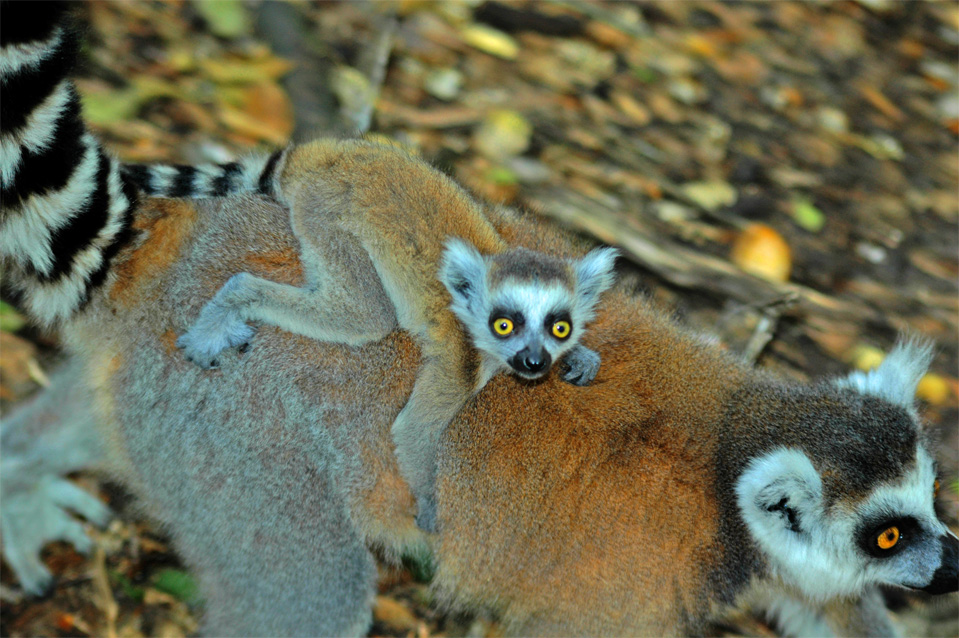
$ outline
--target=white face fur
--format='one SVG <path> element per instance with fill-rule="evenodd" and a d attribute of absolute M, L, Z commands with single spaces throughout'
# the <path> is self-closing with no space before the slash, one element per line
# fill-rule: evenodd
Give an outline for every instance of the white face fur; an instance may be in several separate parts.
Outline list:
<path fill-rule="evenodd" d="M 823 602 L 835 597 L 858 594 L 868 585 L 883 584 L 921 589 L 930 585 L 943 560 L 943 536 L 950 535 L 949 529 L 936 518 L 933 502 L 935 474 L 932 460 L 923 448 L 918 448 L 915 467 L 899 480 L 878 486 L 865 498 L 849 510 L 837 505 L 830 511 L 825 508 L 822 496 L 822 481 L 808 457 L 800 450 L 780 448 L 752 462 L 737 483 L 737 499 L 743 517 L 755 541 L 766 556 L 773 573 L 814 601 Z M 895 537 L 895 544 L 887 550 L 879 545 L 881 535 L 886 545 Z"/>
<path fill-rule="evenodd" d="M 884 584 L 918 589 L 941 586 L 956 579 L 954 562 L 956 537 L 938 519 L 934 510 L 935 468 L 932 457 L 921 445 L 917 445 L 914 462 L 906 472 L 872 488 L 865 497 L 853 503 L 838 503 L 828 510 L 823 500 L 823 483 L 808 455 L 797 449 L 779 448 L 751 461 L 735 485 L 740 512 L 756 544 L 765 555 L 773 574 L 811 600 L 819 603 L 835 597 L 860 594 L 867 585 Z M 914 413 L 912 402 L 916 384 L 928 365 L 929 349 L 909 343 L 898 346 L 876 372 L 840 381 L 839 385 L 888 399 L 895 398 Z"/>
<path fill-rule="evenodd" d="M 540 286 L 533 283 L 509 279 L 496 288 L 488 290 L 484 300 L 473 307 L 478 315 L 469 315 L 469 323 L 464 321 L 477 347 L 525 378 L 534 378 L 546 373 L 551 363 L 558 360 L 578 342 L 586 322 L 583 317 L 575 314 L 574 292 L 561 285 Z M 543 361 L 543 370 L 524 369 L 521 359 L 525 354 Z"/>
<path fill-rule="evenodd" d="M 586 324 L 592 319 L 599 295 L 611 285 L 613 280 L 612 267 L 617 252 L 609 248 L 596 249 L 572 264 L 576 282 L 573 289 L 558 282 L 542 282 L 519 276 L 506 276 L 494 289 L 489 286 L 488 261 L 471 246 L 458 240 L 449 240 L 439 277 L 453 297 L 451 308 L 468 330 L 476 347 L 493 359 L 498 367 L 508 367 L 521 376 L 535 379 L 547 373 L 551 364 L 559 359 L 579 342 Z"/>

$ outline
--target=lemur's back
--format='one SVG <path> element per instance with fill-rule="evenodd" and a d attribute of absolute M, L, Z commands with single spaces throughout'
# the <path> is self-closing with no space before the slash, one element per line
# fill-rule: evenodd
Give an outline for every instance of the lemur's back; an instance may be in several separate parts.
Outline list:
<path fill-rule="evenodd" d="M 135 226 L 144 232 L 142 243 L 119 258 L 117 282 L 92 301 L 88 312 L 69 328 L 66 339 L 84 352 L 113 466 L 144 499 L 152 513 L 168 525 L 187 561 L 197 566 L 205 591 L 213 598 L 207 624 L 217 632 L 244 634 L 340 633 L 346 627 L 366 628 L 375 570 L 366 542 L 395 546 L 414 537 L 413 504 L 396 471 L 388 430 L 412 385 L 418 353 L 402 334 L 360 350 L 327 345 L 266 327 L 252 351 L 224 357 L 220 371 L 204 371 L 183 359 L 173 342 L 196 311 L 234 271 L 245 270 L 294 284 L 301 274 L 287 212 L 265 200 L 253 197 L 197 204 L 151 200 L 136 213 Z M 394 365 L 393 384 L 374 383 Z M 306 591 L 321 573 L 330 586 Z M 264 591 L 263 572 L 279 574 Z M 374 500 L 376 509 L 347 503 Z M 379 520 L 361 518 L 369 511 L 379 512 Z M 360 517 L 348 519 L 348 507 Z M 362 433 L 378 429 L 379 437 Z"/>
<path fill-rule="evenodd" d="M 147 201 L 134 219 L 145 241 L 120 258 L 118 279 L 71 329 L 69 338 L 86 352 L 104 426 L 116 466 L 169 528 L 215 602 L 207 622 L 218 631 L 311 632 L 340 629 L 353 613 L 358 627 L 365 621 L 374 568 L 365 546 L 374 544 L 396 553 L 424 541 L 413 520 L 415 506 L 395 463 L 389 428 L 412 388 L 420 357 L 410 338 L 401 332 L 361 349 L 325 344 L 266 327 L 253 350 L 224 357 L 219 371 L 203 371 L 180 357 L 174 339 L 211 293 L 238 268 L 295 285 L 301 274 L 285 211 L 267 200 L 252 197 L 199 203 Z M 508 613 L 529 630 L 676 629 L 677 607 L 696 601 L 646 596 L 618 620 L 607 612 L 678 570 L 673 564 L 642 578 L 617 567 L 625 560 L 647 564 L 649 540 L 639 544 L 644 528 L 667 545 L 678 520 L 654 501 L 644 504 L 636 489 L 675 484 L 674 469 L 681 458 L 686 473 L 695 458 L 707 473 L 713 439 L 705 436 L 690 449 L 692 422 L 678 417 L 687 409 L 703 420 L 714 416 L 701 401 L 676 410 L 677 419 L 650 431 L 658 443 L 639 437 L 645 419 L 659 423 L 646 407 L 669 395 L 677 402 L 689 388 L 676 369 L 691 358 L 670 359 L 666 354 L 680 347 L 705 367 L 728 361 L 702 349 L 635 300 L 613 314 L 602 312 L 591 335 L 610 357 L 593 388 L 575 388 L 554 378 L 530 387 L 510 377 L 497 378 L 481 395 L 482 400 L 455 423 L 441 474 L 441 513 L 451 532 L 441 535 L 440 585 L 449 596 L 512 605 Z M 559 233 L 545 231 L 535 219 L 506 212 L 497 224 L 504 234 L 529 246 L 572 244 Z M 553 582 L 569 560 L 596 575 L 596 606 L 583 606 L 580 587 Z M 681 501 L 698 513 L 684 534 L 709 535 L 711 516 L 686 495 Z M 526 624 L 536 608 L 553 608 L 561 625 Z M 510 475 L 538 466 L 546 484 L 513 483 Z M 257 574 L 267 569 L 283 574 L 267 592 Z M 548 530 L 526 524 L 544 515 L 558 524 Z M 682 568 L 703 578 L 703 558 Z M 607 506 L 611 499 L 631 508 L 631 517 Z M 320 574 L 328 581 L 322 588 L 303 588 Z M 484 571 L 495 585 L 473 579 L 474 570 Z M 621 459 L 607 466 L 610 442 Z M 562 484 L 592 466 L 568 490 Z M 606 550 L 591 547 L 608 533 Z M 234 626 L 232 614 L 253 622 Z M 593 579 L 584 571 L 569 582 Z M 687 550 L 668 552 L 674 562 Z M 484 466 L 488 454 L 500 467 Z M 714 383 L 702 378 L 699 392 Z M 517 449 L 517 432 L 527 441 Z M 682 594 L 695 598 L 698 586 Z M 514 534 L 532 534 L 521 543 Z M 494 602 L 496 591 L 509 594 Z"/>

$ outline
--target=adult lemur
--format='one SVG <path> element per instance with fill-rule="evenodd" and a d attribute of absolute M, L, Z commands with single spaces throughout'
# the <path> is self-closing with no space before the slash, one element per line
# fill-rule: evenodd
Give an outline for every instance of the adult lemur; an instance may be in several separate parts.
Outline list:
<path fill-rule="evenodd" d="M 245 345 L 254 332 L 246 321 L 255 320 L 327 342 L 361 345 L 384 338 L 398 324 L 415 336 L 424 359 L 410 398 L 392 426 L 397 458 L 418 503 L 417 522 L 428 531 L 435 531 L 434 488 L 437 444 L 449 420 L 495 373 L 508 367 L 524 378 L 542 378 L 554 359 L 565 355 L 565 378 L 582 385 L 591 382 L 599 368 L 599 356 L 579 343 L 584 326 L 591 319 L 600 294 L 612 285 L 615 249 L 601 247 L 572 262 L 522 248 L 507 248 L 481 206 L 439 172 L 398 146 L 363 140 L 321 140 L 270 155 L 218 166 L 134 166 L 126 172 L 151 195 L 194 197 L 251 191 L 276 198 L 291 210 L 290 224 L 298 238 L 306 283 L 302 287 L 282 284 L 244 272 L 231 277 L 202 310 L 190 330 L 177 341 L 190 360 L 209 368 L 226 347 Z M 394 311 L 366 306 L 364 299 L 382 300 L 385 293 Z M 466 327 L 471 339 L 465 339 L 459 322 Z"/>
<path fill-rule="evenodd" d="M 413 522 L 414 502 L 393 455 L 390 425 L 408 399 L 423 359 L 411 336 L 398 330 L 360 347 L 324 343 L 263 326 L 253 350 L 223 354 L 216 374 L 184 361 L 175 343 L 222 284 L 238 271 L 300 287 L 306 279 L 287 210 L 258 196 L 193 202 L 134 198 L 80 120 L 61 55 L 75 37 L 60 26 L 61 5 L 3 5 L 0 59 L 3 210 L 0 214 L 0 251 L 25 295 L 25 306 L 39 321 L 58 321 L 74 360 L 56 389 L 4 423 L 4 441 L 17 440 L 24 452 L 12 458 L 4 445 L 2 516 L 4 551 L 27 587 L 41 588 L 45 574 L 32 549 L 38 539 L 69 535 L 71 521 L 56 505 L 91 510 L 74 490 L 45 490 L 61 468 L 105 454 L 106 464 L 165 525 L 184 560 L 194 567 L 205 597 L 204 632 L 217 635 L 361 634 L 369 626 L 375 576 L 371 545 L 393 555 L 427 540 Z M 957 540 L 934 515 L 934 452 L 912 405 L 912 392 L 929 359 L 929 349 L 904 343 L 873 373 L 806 387 L 753 370 L 684 331 L 643 302 L 614 289 L 591 326 L 585 342 L 602 355 L 603 365 L 593 384 L 579 388 L 551 375 L 538 385 L 524 384 L 511 375 L 498 375 L 454 417 L 439 443 L 435 590 L 449 604 L 493 607 L 515 633 L 595 635 L 692 634 L 743 606 L 771 613 L 787 634 L 881 635 L 894 632 L 876 588 L 881 583 L 940 592 L 957 590 Z M 515 211 L 478 204 L 505 245 L 575 257 L 586 251 L 574 239 Z M 52 181 L 51 148 L 73 149 L 62 179 Z M 364 312 L 392 314 L 391 300 L 385 294 L 357 300 Z M 394 173 L 423 170 L 415 158 L 395 156 L 383 166 Z M 335 247 L 356 259 L 369 259 L 347 241 Z M 438 185 L 453 202 L 463 194 L 453 182 Z M 46 456 L 57 433 L 62 455 Z M 124 219 L 135 233 L 123 240 Z"/>

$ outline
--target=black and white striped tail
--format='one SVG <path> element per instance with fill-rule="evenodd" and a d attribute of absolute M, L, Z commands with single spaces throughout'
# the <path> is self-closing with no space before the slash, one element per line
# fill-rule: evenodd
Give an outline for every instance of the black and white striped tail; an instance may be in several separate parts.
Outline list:
<path fill-rule="evenodd" d="M 0 254 L 15 285 L 21 290 L 26 310 L 45 326 L 67 319 L 83 307 L 93 290 L 107 280 L 112 259 L 129 238 L 131 213 L 136 204 L 136 187 L 121 175 L 118 163 L 108 155 L 83 124 L 78 96 L 69 77 L 77 57 L 80 39 L 64 2 L 2 2 L 0 26 L 0 234 Z"/>
<path fill-rule="evenodd" d="M 124 165 L 122 169 L 124 175 L 146 194 L 159 197 L 180 198 L 198 198 L 219 197 L 245 193 L 254 193 L 273 197 L 276 193 L 276 178 L 285 158 L 286 150 L 280 150 L 268 155 L 252 155 L 235 162 L 220 164 L 182 165 Z"/>

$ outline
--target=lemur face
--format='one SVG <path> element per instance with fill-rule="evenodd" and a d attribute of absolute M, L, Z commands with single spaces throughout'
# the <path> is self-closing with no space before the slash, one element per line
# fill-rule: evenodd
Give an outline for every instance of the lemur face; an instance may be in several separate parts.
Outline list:
<path fill-rule="evenodd" d="M 578 341 L 581 330 L 574 320 L 571 311 L 572 292 L 560 286 L 545 287 L 533 284 L 513 281 L 508 281 L 489 293 L 489 307 L 486 334 L 473 336 L 478 347 L 510 367 L 519 376 L 531 379 L 541 377 L 547 373 L 553 361 L 557 360 Z"/>
<path fill-rule="evenodd" d="M 800 395 L 758 391 L 744 397 L 740 420 L 751 420 L 755 432 L 762 432 L 763 423 L 778 421 L 783 430 L 783 446 L 755 454 L 734 483 L 739 514 L 774 576 L 816 601 L 860 593 L 868 585 L 883 584 L 939 593 L 959 590 L 959 540 L 937 517 L 934 504 L 939 485 L 934 461 L 928 450 L 923 429 L 913 403 L 914 391 L 931 358 L 931 347 L 909 342 L 898 345 L 879 368 L 867 374 L 858 373 Z"/>
<path fill-rule="evenodd" d="M 546 375 L 552 364 L 578 343 L 586 325 L 593 316 L 600 294 L 612 285 L 616 250 L 609 248 L 598 248 L 577 260 L 567 260 L 524 249 L 516 249 L 492 256 L 483 256 L 472 246 L 460 240 L 450 239 L 447 244 L 439 277 L 452 297 L 451 308 L 469 332 L 475 346 L 501 364 L 510 368 L 521 377 L 533 379 Z"/>
<path fill-rule="evenodd" d="M 797 449 L 781 448 L 752 461 L 737 483 L 737 494 L 740 511 L 754 540 L 766 556 L 771 572 L 812 600 L 824 601 L 834 597 L 857 594 L 869 585 L 880 584 L 905 587 L 935 594 L 959 590 L 959 541 L 936 516 L 934 505 L 937 481 L 933 462 L 924 448 L 918 446 L 912 467 L 900 476 L 876 486 L 860 499 L 839 499 L 830 504 L 823 478 L 805 453 Z"/>

